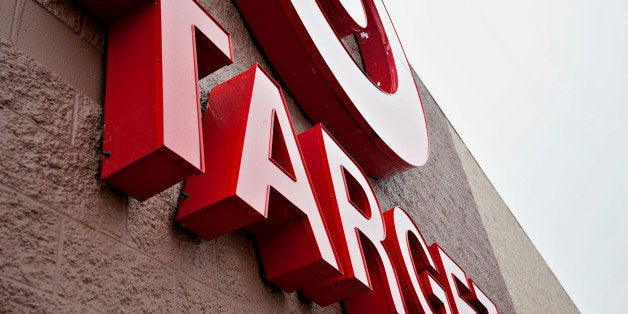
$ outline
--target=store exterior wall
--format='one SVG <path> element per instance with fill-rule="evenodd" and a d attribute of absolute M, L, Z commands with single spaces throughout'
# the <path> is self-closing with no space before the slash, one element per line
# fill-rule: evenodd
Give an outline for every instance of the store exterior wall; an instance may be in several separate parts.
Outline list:
<path fill-rule="evenodd" d="M 578 310 L 521 227 L 454 129 L 450 128 L 457 153 L 460 158 L 480 214 L 502 274 L 507 286 L 515 309 L 521 313 L 535 313 L 541 307 L 545 313 L 577 313 Z"/>
<path fill-rule="evenodd" d="M 339 303 L 322 309 L 296 293 L 285 293 L 265 280 L 261 271 L 253 238 L 241 230 L 210 241 L 203 241 L 172 223 L 181 187 L 177 185 L 142 203 L 112 189 L 99 180 L 99 172 L 103 109 L 105 29 L 87 13 L 66 0 L 8 0 L 0 2 L 0 298 L 0 311 L 83 312 L 87 311 L 286 312 L 340 312 Z M 383 180 L 371 180 L 383 210 L 399 205 L 409 212 L 429 244 L 437 241 L 497 305 L 502 313 L 577 312 L 575 307 L 448 122 L 421 82 L 420 88 L 430 128 L 431 155 L 426 165 Z M 255 62 L 273 73 L 251 37 L 236 8 L 230 1 L 199 1 L 232 35 L 235 63 L 201 81 L 201 97 L 205 98 L 211 88 L 246 70 Z M 303 115 L 288 92 L 284 91 L 297 134 L 313 126 Z"/>

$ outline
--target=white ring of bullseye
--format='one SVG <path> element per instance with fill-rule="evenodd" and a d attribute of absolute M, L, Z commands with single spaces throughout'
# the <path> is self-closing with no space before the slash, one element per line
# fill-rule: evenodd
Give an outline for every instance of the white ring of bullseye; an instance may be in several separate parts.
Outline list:
<path fill-rule="evenodd" d="M 378 88 L 361 70 L 355 63 L 341 42 L 316 2 L 311 0 L 292 0 L 291 2 L 300 19 L 331 73 L 343 92 L 373 130 L 393 152 L 411 166 L 419 166 L 425 164 L 429 155 L 429 143 L 427 125 L 419 94 L 407 60 L 398 37 L 384 5 L 381 0 L 373 0 L 376 11 L 374 15 L 378 15 L 388 39 L 397 69 L 398 81 L 397 90 L 393 93 L 387 93 Z"/>

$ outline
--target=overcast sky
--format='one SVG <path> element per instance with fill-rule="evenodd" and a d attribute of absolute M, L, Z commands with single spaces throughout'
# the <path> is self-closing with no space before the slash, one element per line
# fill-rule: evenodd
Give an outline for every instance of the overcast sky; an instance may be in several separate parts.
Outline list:
<path fill-rule="evenodd" d="M 628 298 L 628 272 L 623 269 L 628 263 L 628 120 L 628 1 L 536 0 L 521 1 L 503 0 L 385 0 L 411 63 L 537 248 L 582 313 L 625 313 L 624 303 Z"/>

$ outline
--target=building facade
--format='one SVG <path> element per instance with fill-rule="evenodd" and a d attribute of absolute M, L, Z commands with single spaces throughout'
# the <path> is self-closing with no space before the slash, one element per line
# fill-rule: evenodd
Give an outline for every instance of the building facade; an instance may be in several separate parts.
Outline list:
<path fill-rule="evenodd" d="M 107 37 L 107 27 L 79 5 L 65 0 L 7 0 L 0 2 L 0 257 L 0 312 L 13 312 L 341 312 L 341 303 L 320 307 L 300 294 L 284 292 L 265 278 L 254 237 L 244 231 L 236 231 L 209 241 L 204 241 L 173 222 L 184 185 L 178 184 L 141 203 L 104 183 L 100 178 Z M 438 242 L 498 307 L 500 313 L 578 313 L 577 309 L 502 200 L 424 86 L 417 78 L 429 127 L 430 157 L 426 165 L 383 179 L 370 179 L 383 211 L 398 205 L 409 213 L 429 244 Z M 205 102 L 211 89 L 258 63 L 278 82 L 283 82 L 263 53 L 235 4 L 230 1 L 204 0 L 199 2 L 231 35 L 235 62 L 200 80 L 201 99 Z M 314 126 L 303 113 L 285 85 L 281 85 L 296 132 L 300 133 Z M 355 54 L 357 50 L 349 40 L 345 45 Z"/>

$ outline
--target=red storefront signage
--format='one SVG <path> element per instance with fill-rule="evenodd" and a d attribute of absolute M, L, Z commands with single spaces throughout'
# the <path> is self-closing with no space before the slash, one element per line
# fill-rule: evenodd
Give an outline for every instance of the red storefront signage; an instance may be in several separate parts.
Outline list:
<path fill-rule="evenodd" d="M 286 291 L 302 290 L 305 296 L 323 306 L 342 300 L 350 312 L 498 313 L 497 308 L 467 275 L 436 243 L 428 247 L 416 225 L 403 209 L 396 207 L 383 214 L 362 166 L 373 176 L 384 176 L 426 162 L 428 149 L 427 130 L 420 100 L 406 61 L 381 0 L 349 1 L 329 0 L 236 1 L 282 77 L 311 117 L 329 124 L 330 133 L 321 123 L 297 136 L 292 125 L 280 87 L 257 65 L 213 89 L 201 124 L 197 79 L 233 61 L 229 35 L 196 2 L 175 0 L 115 2 L 104 5 L 101 1 L 81 0 L 84 5 L 110 24 L 107 69 L 102 179 L 142 201 L 188 176 L 176 220 L 206 240 L 244 227 L 256 237 L 267 278 Z M 348 55 L 340 54 L 337 34 L 366 33 L 360 42 L 367 73 L 362 73 L 354 62 L 345 67 Z M 278 49 L 270 41 L 276 33 Z"/>
<path fill-rule="evenodd" d="M 301 107 L 312 120 L 324 124 L 339 142 L 371 177 L 380 178 L 387 177 L 397 172 L 423 165 L 427 160 L 429 152 L 427 125 L 416 85 L 405 55 L 382 0 L 278 0 L 270 1 L 248 0 L 236 0 L 242 14 L 275 68 Z M 354 61 L 340 39 L 354 34 L 364 63 L 364 72 Z"/>
<path fill-rule="evenodd" d="M 205 169 L 201 125 L 201 115 L 197 80 L 226 65 L 231 64 L 233 59 L 229 34 L 202 9 L 192 1 L 135 1 L 141 3 L 117 19 L 110 25 L 108 38 L 103 147 L 106 157 L 102 164 L 101 176 L 103 180 L 142 201 L 160 192 L 190 176 L 203 173 Z M 104 14 L 112 14 L 128 7 L 127 1 L 115 1 Z M 105 7 L 104 0 L 84 3 Z M 112 6 L 119 3 L 120 9 Z"/>

